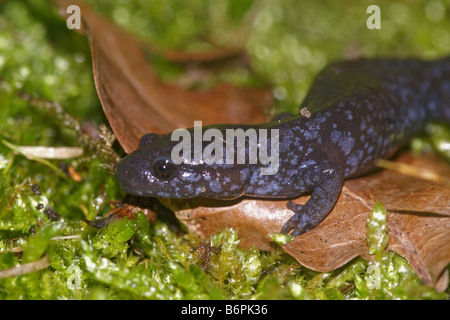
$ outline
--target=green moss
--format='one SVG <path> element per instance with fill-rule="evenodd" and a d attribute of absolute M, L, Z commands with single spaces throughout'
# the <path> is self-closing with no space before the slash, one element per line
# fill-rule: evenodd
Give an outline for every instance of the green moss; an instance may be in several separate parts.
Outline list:
<path fill-rule="evenodd" d="M 369 249 L 369 253 L 375 256 L 374 261 L 369 261 L 366 268 L 364 277 L 357 280 L 357 291 L 360 297 L 374 299 L 443 299 L 447 295 L 444 293 L 438 294 L 432 288 L 420 285 L 420 280 L 409 265 L 404 259 L 393 252 L 387 252 L 386 249 L 389 239 L 387 231 L 387 213 L 381 203 L 376 203 L 367 222 L 367 240 Z"/>
<path fill-rule="evenodd" d="M 22 261 L 24 263 L 31 262 L 40 258 L 45 252 L 49 242 L 58 232 L 62 227 L 61 223 L 56 223 L 48 222 L 39 228 L 36 234 L 30 235 L 28 240 L 27 245 L 23 252 Z"/>
<path fill-rule="evenodd" d="M 94 87 L 87 39 L 67 29 L 54 8 L 39 0 L 17 1 L 0 1 L 0 139 L 10 143 L 0 143 L 0 272 L 48 257 L 50 266 L 36 272 L 0 279 L 0 299 L 354 299 L 441 299 L 449 296 L 422 284 L 405 260 L 394 253 L 385 251 L 387 242 L 385 213 L 378 203 L 369 219 L 367 239 L 373 261 L 357 258 L 337 270 L 326 273 L 315 272 L 302 266 L 280 249 L 273 253 L 239 249 L 239 232 L 227 229 L 205 241 L 191 234 L 176 234 L 161 220 L 150 224 L 142 212 L 133 220 L 121 219 L 99 230 L 84 222 L 100 217 L 108 210 L 110 202 L 124 197 L 111 170 L 116 160 L 107 129 L 101 129 L 106 138 L 95 145 L 79 132 L 80 122 L 88 120 L 97 125 L 106 122 Z M 252 61 L 252 65 L 259 78 L 274 85 L 277 110 L 295 110 L 318 70 L 328 61 L 359 53 L 369 57 L 376 54 L 391 55 L 410 54 L 431 57 L 447 54 L 450 41 L 447 31 L 450 27 L 449 10 L 434 11 L 429 5 L 450 7 L 449 1 L 413 1 L 414 6 L 388 1 L 380 2 L 383 16 L 382 32 L 368 32 L 365 27 L 366 9 L 370 2 L 354 2 L 242 1 L 138 1 L 89 1 L 95 8 L 132 32 L 160 46 L 195 51 L 207 50 L 215 46 L 233 46 L 244 43 Z M 27 158 L 16 148 L 23 145 L 50 146 L 82 146 L 85 152 L 82 158 L 57 161 Z M 256 78 L 241 67 L 221 72 L 214 81 L 254 84 Z M 166 81 L 172 81 L 185 69 L 153 56 L 158 71 Z M 448 131 L 434 127 L 429 149 L 446 146 Z M 79 182 L 58 173 L 69 166 L 82 177 Z M 52 222 L 43 210 L 51 206 L 61 218 Z M 274 234 L 274 239 L 280 244 L 290 239 Z M 207 250 L 207 256 L 200 255 L 201 250 Z M 447 15 L 435 16 L 438 11 Z"/>
<path fill-rule="evenodd" d="M 388 244 L 389 240 L 387 230 L 387 212 L 381 203 L 377 202 L 374 207 L 368 220 L 367 221 L 367 241 L 369 250 L 369 254 L 375 255 L 376 261 L 381 261 L 385 254 L 385 250 Z"/>

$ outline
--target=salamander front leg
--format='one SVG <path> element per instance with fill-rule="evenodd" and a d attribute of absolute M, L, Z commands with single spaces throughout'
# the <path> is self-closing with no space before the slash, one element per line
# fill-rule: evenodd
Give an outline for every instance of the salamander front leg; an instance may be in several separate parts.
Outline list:
<path fill-rule="evenodd" d="M 307 189 L 312 190 L 312 195 L 305 205 L 298 205 L 289 200 L 287 207 L 295 213 L 282 228 L 281 232 L 286 234 L 293 228 L 292 235 L 297 236 L 306 232 L 312 229 L 325 219 L 334 206 L 340 193 L 343 182 L 343 172 L 339 164 L 326 162 L 316 166 L 307 172 L 301 179 L 303 181 L 309 181 L 310 185 L 301 185 Z"/>

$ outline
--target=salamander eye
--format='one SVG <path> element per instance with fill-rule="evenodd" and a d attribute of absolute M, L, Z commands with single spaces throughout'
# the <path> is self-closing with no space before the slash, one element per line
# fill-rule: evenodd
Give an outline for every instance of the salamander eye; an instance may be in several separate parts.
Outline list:
<path fill-rule="evenodd" d="M 153 162 L 152 168 L 154 176 L 159 179 L 162 180 L 168 180 L 172 178 L 176 172 L 176 167 L 169 158 L 156 158 Z"/>

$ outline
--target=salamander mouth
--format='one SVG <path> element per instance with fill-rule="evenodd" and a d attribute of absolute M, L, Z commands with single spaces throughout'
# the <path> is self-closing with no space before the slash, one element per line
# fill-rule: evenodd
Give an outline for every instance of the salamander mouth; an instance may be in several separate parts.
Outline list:
<path fill-rule="evenodd" d="M 197 194 L 190 194 L 186 195 L 182 194 L 178 194 L 171 192 L 169 188 L 164 191 L 159 190 L 154 192 L 151 188 L 141 187 L 136 187 L 120 183 L 119 184 L 120 188 L 127 193 L 134 196 L 145 197 L 166 198 L 187 199 L 194 198 L 200 195 L 201 191 Z"/>
<path fill-rule="evenodd" d="M 120 188 L 127 193 L 132 195 L 144 197 L 155 197 L 156 195 L 151 193 L 148 188 L 139 188 L 132 186 L 124 184 L 119 183 Z"/>

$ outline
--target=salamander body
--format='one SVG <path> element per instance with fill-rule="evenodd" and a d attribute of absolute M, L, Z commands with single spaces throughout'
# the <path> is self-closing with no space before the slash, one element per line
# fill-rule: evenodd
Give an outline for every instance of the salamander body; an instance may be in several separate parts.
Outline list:
<path fill-rule="evenodd" d="M 305 192 L 312 192 L 311 197 L 303 207 L 288 201 L 288 208 L 295 213 L 281 231 L 286 233 L 293 229 L 292 235 L 297 236 L 317 226 L 331 211 L 340 193 L 344 179 L 361 175 L 374 168 L 374 159 L 389 157 L 423 127 L 428 121 L 441 120 L 450 121 L 450 58 L 432 61 L 425 61 L 417 59 L 384 59 L 347 61 L 330 64 L 318 74 L 300 107 L 301 112 L 296 115 L 286 115 L 268 123 L 257 125 L 220 125 L 203 127 L 216 129 L 225 136 L 227 129 L 277 129 L 279 139 L 278 148 L 279 162 L 276 174 L 263 176 L 260 169 L 267 166 L 260 163 L 209 164 L 204 161 L 192 161 L 192 157 L 180 164 L 174 164 L 171 158 L 171 151 L 180 142 L 172 141 L 170 133 L 161 135 L 149 134 L 141 138 L 139 148 L 124 158 L 116 169 L 116 175 L 123 190 L 131 194 L 142 196 L 180 198 L 201 197 L 223 199 L 233 199 L 243 195 L 274 198 L 294 198 Z M 194 137 L 194 128 L 187 130 Z M 271 140 L 269 135 L 268 144 L 271 153 Z M 249 145 L 244 148 L 249 154 Z"/>

